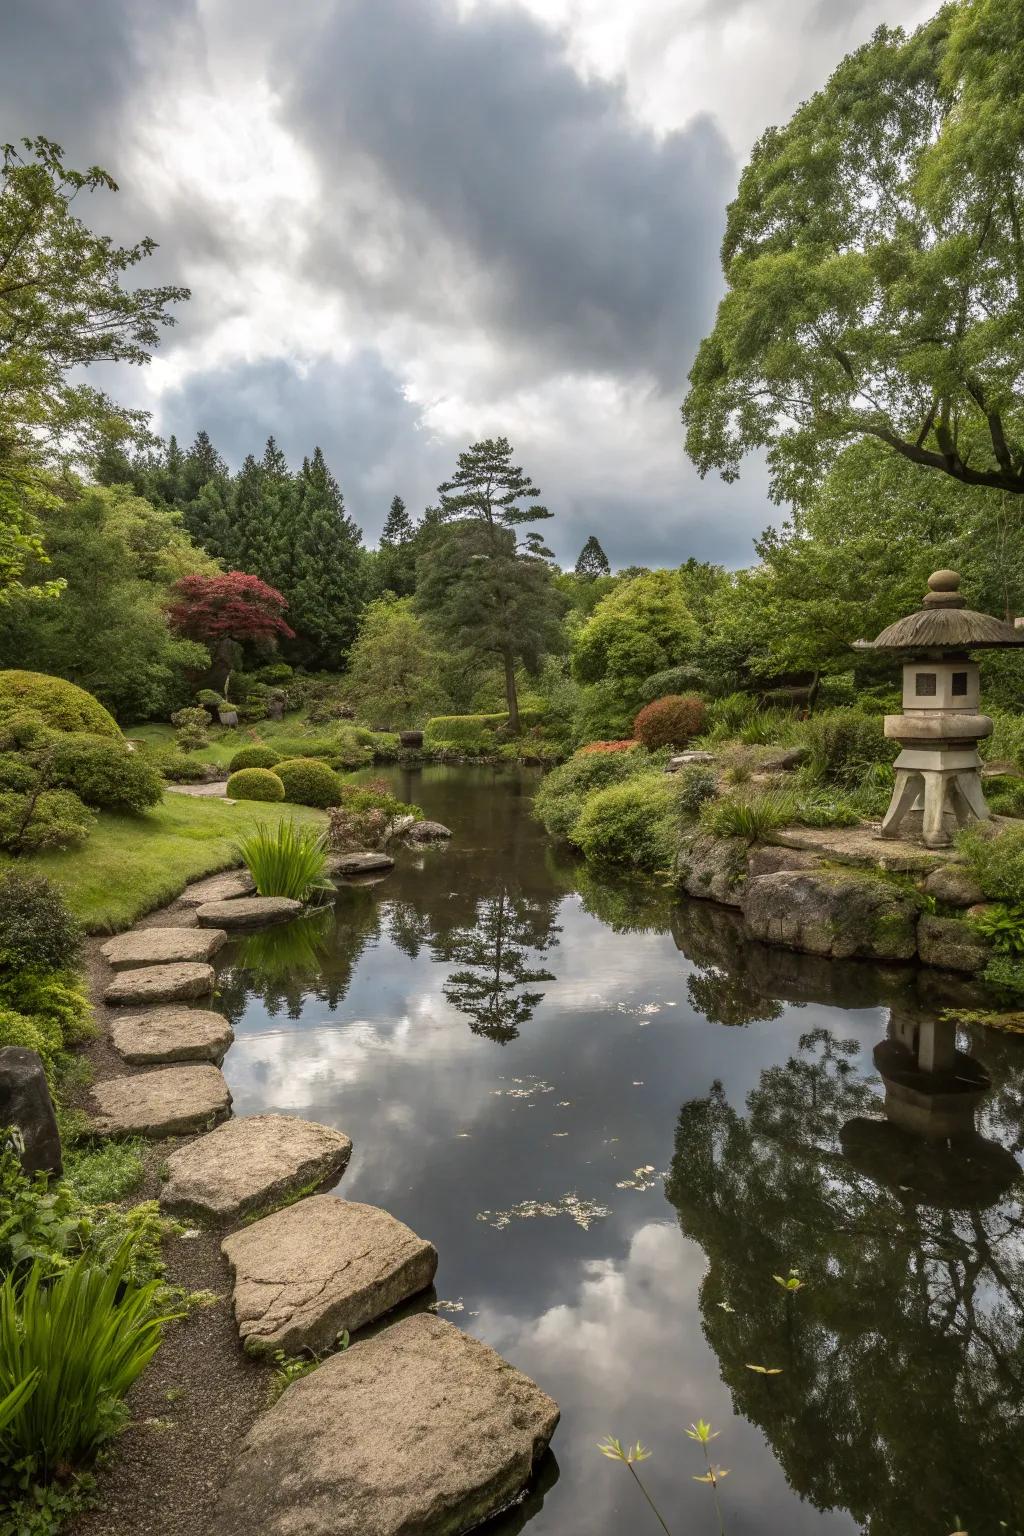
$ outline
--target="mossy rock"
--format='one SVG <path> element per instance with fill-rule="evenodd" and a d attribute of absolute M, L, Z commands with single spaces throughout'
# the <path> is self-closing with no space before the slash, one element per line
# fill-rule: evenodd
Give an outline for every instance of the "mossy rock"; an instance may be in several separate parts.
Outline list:
<path fill-rule="evenodd" d="M 848 870 L 802 870 L 763 875 L 748 881 L 743 890 L 742 907 L 748 936 L 760 941 L 830 958 L 860 958 L 880 960 L 906 960 L 916 956 L 919 904 L 915 896 L 902 890 L 895 882 Z"/>

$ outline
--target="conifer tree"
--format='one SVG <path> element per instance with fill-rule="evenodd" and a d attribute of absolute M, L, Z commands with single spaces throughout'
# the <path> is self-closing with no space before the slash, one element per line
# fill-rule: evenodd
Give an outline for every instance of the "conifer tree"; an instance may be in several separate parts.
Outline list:
<path fill-rule="evenodd" d="M 402 498 L 396 495 L 393 499 L 380 538 L 380 546 L 374 561 L 374 587 L 378 593 L 389 591 L 400 597 L 411 596 L 415 590 L 415 540 L 416 530 Z"/>
<path fill-rule="evenodd" d="M 579 579 L 592 580 L 600 576 L 607 576 L 611 574 L 609 560 L 596 536 L 590 535 L 583 547 L 575 565 L 575 574 Z"/>
<path fill-rule="evenodd" d="M 365 598 L 364 555 L 361 530 L 346 513 L 342 494 L 319 446 L 297 476 L 293 515 L 290 524 L 290 565 L 282 587 L 289 601 L 289 615 L 307 660 L 335 668 L 343 663 L 356 633 Z"/>

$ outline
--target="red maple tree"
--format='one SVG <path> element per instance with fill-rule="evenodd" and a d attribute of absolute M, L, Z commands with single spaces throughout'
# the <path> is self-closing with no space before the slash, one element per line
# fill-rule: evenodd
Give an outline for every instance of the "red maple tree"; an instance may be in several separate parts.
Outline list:
<path fill-rule="evenodd" d="M 211 645 L 215 674 L 223 674 L 219 685 L 225 689 L 233 666 L 234 646 L 254 642 L 270 645 L 280 636 L 293 639 L 294 632 L 282 617 L 288 602 L 279 591 L 255 576 L 239 571 L 232 571 L 218 576 L 188 575 L 174 583 L 168 615 L 171 625 L 179 634 Z"/>

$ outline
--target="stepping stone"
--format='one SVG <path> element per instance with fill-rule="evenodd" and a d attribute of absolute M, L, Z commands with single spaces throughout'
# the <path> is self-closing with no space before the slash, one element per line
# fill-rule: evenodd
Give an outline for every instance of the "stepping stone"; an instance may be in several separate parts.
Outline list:
<path fill-rule="evenodd" d="M 122 971 L 114 978 L 104 992 L 104 1000 L 109 1004 L 138 1004 L 183 1001 L 206 996 L 212 993 L 215 979 L 213 967 L 204 963 L 183 962 Z"/>
<path fill-rule="evenodd" d="M 237 897 L 247 896 L 255 892 L 255 881 L 247 869 L 241 869 L 222 873 L 192 884 L 186 887 L 179 899 L 188 906 L 198 907 L 211 902 L 230 900 Z"/>
<path fill-rule="evenodd" d="M 244 1440 L 234 1468 L 229 1472 L 214 1523 L 219 1536 L 357 1536 L 460 1536 L 512 1503 L 526 1486 L 558 1423 L 559 1408 L 547 1394 L 483 1343 L 435 1316 L 419 1315 L 402 1320 L 329 1359 L 287 1388 L 275 1406 L 259 1417 Z"/>
<path fill-rule="evenodd" d="M 349 1161 L 353 1144 L 347 1136 L 326 1126 L 285 1115 L 267 1114 L 236 1118 L 200 1140 L 176 1150 L 168 1160 L 169 1176 L 159 1200 L 167 1211 L 228 1221 L 255 1211 L 268 1210 L 303 1191 L 340 1176 Z"/>
<path fill-rule="evenodd" d="M 180 1007 L 166 1007 L 128 1016 L 118 1016 L 111 1022 L 110 1033 L 114 1046 L 127 1063 L 138 1065 L 187 1061 L 209 1061 L 219 1065 L 235 1035 L 228 1020 L 216 1012 Z"/>
<path fill-rule="evenodd" d="M 108 964 L 116 968 L 145 966 L 174 962 L 203 962 L 211 959 L 227 940 L 227 934 L 224 930 L 208 929 L 202 931 L 195 927 L 166 927 L 136 930 L 117 936 L 103 945 L 101 951 Z"/>
<path fill-rule="evenodd" d="M 328 861 L 328 873 L 332 875 L 353 875 L 393 868 L 395 861 L 391 856 L 381 852 L 354 852 L 330 855 Z"/>
<path fill-rule="evenodd" d="M 213 1064 L 170 1066 L 150 1072 L 109 1079 L 92 1086 L 91 1097 L 96 1109 L 91 1126 L 99 1134 L 113 1137 L 139 1135 L 154 1139 L 191 1133 L 209 1127 L 229 1112 L 231 1097 L 223 1074 Z"/>
<path fill-rule="evenodd" d="M 302 903 L 285 897 L 250 896 L 229 900 L 215 901 L 203 904 L 196 909 L 198 921 L 201 927 L 221 927 L 231 929 L 252 929 L 288 920 L 302 913 Z"/>
<path fill-rule="evenodd" d="M 408 842 L 415 843 L 420 843 L 445 840 L 451 838 L 452 834 L 451 830 L 443 824 L 435 821 L 424 820 L 414 822 L 405 835 Z"/>
<path fill-rule="evenodd" d="M 240 1336 L 249 1354 L 268 1354 L 280 1349 L 291 1356 L 306 1348 L 318 1354 L 328 1349 L 343 1329 L 353 1333 L 432 1284 L 438 1261 L 436 1250 L 385 1210 L 325 1194 L 302 1200 L 228 1236 L 220 1246 L 234 1274 L 234 1308 Z"/>

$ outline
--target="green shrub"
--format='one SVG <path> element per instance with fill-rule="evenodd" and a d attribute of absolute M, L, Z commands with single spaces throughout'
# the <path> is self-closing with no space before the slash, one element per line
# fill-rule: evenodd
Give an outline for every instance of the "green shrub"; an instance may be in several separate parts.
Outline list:
<path fill-rule="evenodd" d="M 62 970 L 72 967 L 78 959 L 82 941 L 82 930 L 70 910 L 61 891 L 44 876 L 10 870 L 0 877 L 0 974 L 35 967 L 51 970 Z"/>
<path fill-rule="evenodd" d="M 0 791 L 0 848 L 15 853 L 40 851 L 49 848 L 62 848 L 85 839 L 95 824 L 95 816 L 73 792 L 66 790 L 46 790 L 37 794 Z"/>
<path fill-rule="evenodd" d="M 228 798 L 251 801 L 278 802 L 285 798 L 285 786 L 281 778 L 275 773 L 266 768 L 250 767 L 232 773 L 227 782 L 226 791 Z"/>
<path fill-rule="evenodd" d="M 587 799 L 572 831 L 572 840 L 589 860 L 614 865 L 619 868 L 650 871 L 666 865 L 672 860 L 680 823 L 680 815 L 675 789 L 670 779 L 662 774 L 645 773 L 600 790 Z"/>
<path fill-rule="evenodd" d="M 804 736 L 808 751 L 805 771 L 808 777 L 823 783 L 836 783 L 847 786 L 855 786 L 874 764 L 891 765 L 900 747 L 883 736 L 883 718 L 853 710 L 841 710 L 815 715 L 804 724 Z"/>
<path fill-rule="evenodd" d="M 52 971 L 36 965 L 0 976 L 0 1005 L 54 1024 L 58 1028 L 63 1045 L 78 1043 L 90 1037 L 92 1032 L 92 1008 L 79 976 L 73 971 Z"/>
<path fill-rule="evenodd" d="M 440 716 L 429 719 L 424 729 L 424 745 L 432 750 L 460 752 L 472 755 L 491 752 L 498 745 L 494 734 L 507 724 L 508 718 L 507 712 L 500 713 Z"/>
<path fill-rule="evenodd" d="M 395 822 L 410 815 L 417 820 L 422 819 L 422 812 L 418 806 L 406 804 L 393 795 L 383 781 L 374 781 L 365 785 L 342 785 L 341 804 L 329 811 L 328 844 L 334 850 L 349 851 L 374 849 L 382 845 Z"/>
<path fill-rule="evenodd" d="M 222 695 L 211 689 L 201 689 L 195 694 L 197 705 L 216 710 L 223 706 L 225 701 Z"/>
<path fill-rule="evenodd" d="M 82 732 L 119 739 L 121 732 L 112 716 L 92 695 L 61 678 L 27 671 L 9 670 L 0 672 L 0 723 L 25 710 L 35 711 L 46 724 L 56 729 L 71 732 Z"/>
<path fill-rule="evenodd" d="M 745 795 L 727 795 L 705 805 L 701 811 L 700 824 L 703 829 L 719 837 L 739 837 L 751 842 L 762 840 L 781 827 L 793 821 L 796 807 L 792 795 L 776 791 L 766 791 L 759 794 Z"/>
<path fill-rule="evenodd" d="M 1015 907 L 1024 906 L 1024 826 L 1008 828 L 997 834 L 984 824 L 963 829 L 957 836 L 956 847 L 963 856 L 968 871 L 974 876 L 987 899 L 1003 902 Z"/>
<path fill-rule="evenodd" d="M 44 1482 L 88 1462 L 128 1418 L 121 1400 L 160 1346 L 163 1324 L 171 1319 L 156 1313 L 156 1281 L 138 1288 L 126 1283 L 130 1255 L 126 1244 L 104 1272 L 86 1255 L 54 1278 L 45 1260 L 37 1260 L 21 1282 L 9 1274 L 0 1287 L 0 1397 L 35 1378 L 36 1387 L 0 1431 L 0 1463 L 9 1486 L 30 1480 Z"/>
<path fill-rule="evenodd" d="M 40 1017 L 34 1017 L 0 1006 L 0 1048 L 13 1047 L 23 1047 L 36 1052 L 42 1060 L 48 1079 L 52 1079 L 54 1069 L 63 1046 L 63 1040 L 59 1026 L 54 1020 Z"/>
<path fill-rule="evenodd" d="M 677 800 L 682 816 L 689 818 L 696 817 L 705 803 L 717 795 L 717 781 L 714 771 L 698 763 L 693 763 L 684 766 L 676 775 L 677 793 Z"/>
<path fill-rule="evenodd" d="M 989 711 L 993 723 L 992 735 L 981 745 L 982 755 L 989 760 L 1007 760 L 1024 768 L 1024 714 L 1002 710 L 993 709 Z"/>
<path fill-rule="evenodd" d="M 291 819 L 279 821 L 273 828 L 261 824 L 238 843 L 238 851 L 253 877 L 258 895 L 286 897 L 299 901 L 307 901 L 314 893 L 334 890 L 326 874 L 326 837 L 309 826 L 298 826 Z M 263 770 L 246 770 L 253 774 Z"/>
<path fill-rule="evenodd" d="M 129 751 L 125 745 L 100 736 L 81 734 L 67 736 L 56 745 L 50 775 L 53 783 L 75 792 L 85 804 L 101 807 L 122 808 L 140 812 L 160 802 L 164 792 L 159 772 L 140 753 Z"/>
<path fill-rule="evenodd" d="M 184 752 L 202 749 L 209 744 L 208 728 L 210 723 L 209 715 L 205 709 L 194 707 L 179 709 L 171 717 L 171 722 L 176 728 L 176 743 L 179 749 Z"/>
<path fill-rule="evenodd" d="M 971 927 L 988 940 L 997 954 L 1019 958 L 1024 956 L 1024 909 L 997 902 L 971 917 Z"/>
<path fill-rule="evenodd" d="M 72 1191 L 79 1201 L 92 1205 L 123 1200 L 143 1183 L 145 1172 L 142 1157 L 143 1143 L 139 1138 L 122 1141 L 109 1139 L 87 1146 L 66 1150 L 64 1158 L 64 1186 Z"/>
<path fill-rule="evenodd" d="M 152 747 L 147 744 L 144 750 L 145 761 L 157 771 L 164 780 L 173 783 L 195 783 L 208 782 L 210 777 L 208 764 L 192 758 L 173 745 L 165 747 Z"/>
<path fill-rule="evenodd" d="M 534 797 L 533 810 L 550 835 L 569 840 L 588 796 L 610 785 L 623 782 L 646 770 L 650 763 L 643 749 L 637 747 L 618 752 L 600 753 L 579 752 L 545 776 Z"/>
<path fill-rule="evenodd" d="M 240 749 L 230 760 L 229 771 L 233 774 L 242 770 L 251 768 L 272 769 L 281 758 L 282 754 L 269 746 L 257 744 Z"/>
<path fill-rule="evenodd" d="M 749 715 L 738 731 L 738 738 L 741 743 L 754 746 L 775 744 L 780 736 L 792 719 L 790 712 L 760 708 Z"/>
<path fill-rule="evenodd" d="M 39 772 L 31 759 L 21 753 L 11 752 L 0 755 L 0 789 L 21 793 L 27 792 L 34 788 L 39 780 Z"/>
<path fill-rule="evenodd" d="M 792 819 L 796 824 L 811 827 L 852 826 L 859 824 L 861 817 L 860 811 L 850 798 L 836 790 L 819 789 L 797 796 Z"/>
<path fill-rule="evenodd" d="M 338 776 L 328 764 L 313 758 L 293 758 L 278 762 L 274 771 L 284 785 L 285 799 L 290 802 L 326 809 L 339 803 L 341 794 L 341 785 Z"/>
<path fill-rule="evenodd" d="M 633 730 L 636 738 L 651 751 L 663 747 L 683 747 L 704 728 L 706 712 L 703 700 L 695 694 L 685 695 L 666 695 L 645 706 L 635 717 Z"/>

